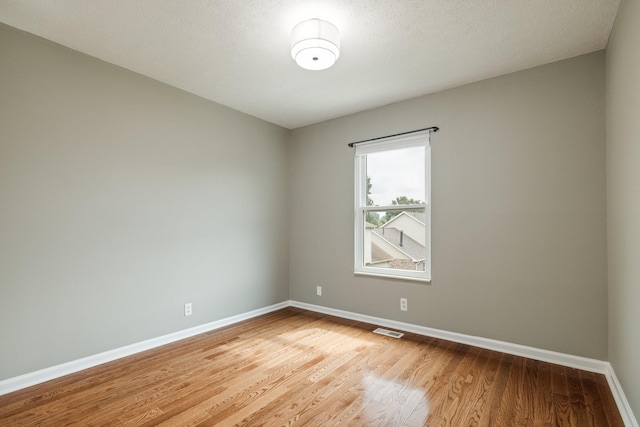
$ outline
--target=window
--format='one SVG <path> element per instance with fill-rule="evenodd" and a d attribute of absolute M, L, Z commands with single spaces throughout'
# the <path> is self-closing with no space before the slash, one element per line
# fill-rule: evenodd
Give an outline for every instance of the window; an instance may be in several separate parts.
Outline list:
<path fill-rule="evenodd" d="M 356 145 L 355 158 L 355 273 L 429 281 L 431 276 L 430 253 L 430 157 L 429 130 L 381 139 Z"/>

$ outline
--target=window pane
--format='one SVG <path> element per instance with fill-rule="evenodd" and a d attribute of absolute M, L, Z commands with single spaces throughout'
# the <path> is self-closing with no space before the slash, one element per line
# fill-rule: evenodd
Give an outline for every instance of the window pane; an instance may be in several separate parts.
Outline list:
<path fill-rule="evenodd" d="M 425 243 L 425 220 L 425 209 L 386 211 L 365 212 L 365 221 L 363 233 L 364 242 L 363 265 L 371 267 L 401 270 L 425 271 L 425 260 L 426 256 Z"/>
<path fill-rule="evenodd" d="M 429 134 L 425 133 L 420 135 L 390 137 L 356 147 L 355 166 L 355 204 L 356 208 L 355 273 L 407 278 L 413 280 L 429 280 L 431 269 L 429 232 L 430 228 L 429 183 L 430 158 L 429 153 Z M 413 208 L 406 208 L 410 205 L 419 205 Z"/>
<path fill-rule="evenodd" d="M 379 206 L 397 204 L 425 203 L 425 147 L 412 147 L 403 149 L 368 154 L 366 162 L 367 182 L 367 206 Z"/>

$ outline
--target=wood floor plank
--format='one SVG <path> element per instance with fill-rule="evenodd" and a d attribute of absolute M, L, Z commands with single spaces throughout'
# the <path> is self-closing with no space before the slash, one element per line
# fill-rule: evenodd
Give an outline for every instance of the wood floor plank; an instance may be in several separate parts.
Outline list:
<path fill-rule="evenodd" d="M 0 425 L 5 426 L 217 426 L 236 425 L 259 426 L 422 426 L 623 426 L 622 420 L 604 376 L 506 354 L 408 333 L 400 340 L 373 334 L 374 325 L 292 308 L 288 308 L 141 353 L 0 397 Z"/>
<path fill-rule="evenodd" d="M 530 359 L 525 359 L 523 376 L 522 380 L 517 389 L 517 400 L 519 404 L 516 407 L 516 416 L 514 425 L 519 426 L 530 426 L 536 423 L 536 397 L 537 399 L 536 389 L 538 382 L 539 368 L 540 362 Z"/>
<path fill-rule="evenodd" d="M 538 375 L 535 390 L 536 397 L 533 403 L 534 419 L 533 426 L 538 427 L 548 427 L 556 425 L 555 419 L 556 420 L 553 407 L 552 388 L 552 378 L 551 365 L 547 363 L 538 363 Z"/>
<path fill-rule="evenodd" d="M 553 404 L 557 426 L 578 426 L 576 410 L 572 407 L 566 375 L 567 368 L 559 365 L 552 365 L 552 390 Z"/>
<path fill-rule="evenodd" d="M 515 356 L 504 354 L 497 360 L 492 363 L 497 363 L 495 379 L 487 397 L 488 405 L 483 411 L 479 421 L 478 426 L 485 427 L 495 426 L 497 422 L 504 392 Z"/>
<path fill-rule="evenodd" d="M 608 424 L 607 418 L 594 373 L 581 371 L 580 376 L 582 388 L 584 395 L 584 399 L 586 407 L 586 412 L 592 426 L 599 426 Z"/>
<path fill-rule="evenodd" d="M 490 397 L 490 392 L 494 383 L 499 365 L 500 355 L 496 355 L 494 351 L 483 350 L 477 359 L 476 364 L 472 372 L 472 385 L 462 401 L 466 404 L 466 411 L 461 419 L 453 419 L 452 423 L 460 423 L 466 420 L 468 426 L 478 426 L 485 410 L 487 410 Z"/>
<path fill-rule="evenodd" d="M 464 401 L 466 400 L 464 397 L 474 377 L 473 368 L 481 353 L 482 349 L 471 347 L 466 355 L 457 367 L 455 371 L 442 378 L 447 385 L 446 392 L 446 399 L 440 401 L 441 406 L 434 406 L 434 412 L 438 413 L 438 417 L 447 425 L 459 425 L 465 421 L 465 416 L 466 410 Z"/>
<path fill-rule="evenodd" d="M 455 385 L 449 380 L 460 381 L 460 376 L 456 373 L 459 368 L 468 366 L 469 363 L 468 358 L 475 358 L 477 354 L 472 347 L 462 344 L 454 344 L 452 355 L 448 359 L 447 363 L 434 379 L 426 393 L 430 408 L 427 420 L 428 425 L 437 425 L 447 423 L 447 419 L 452 415 L 449 412 L 449 405 L 453 402 L 456 397 Z M 413 423 L 418 419 L 412 418 Z M 454 392 L 452 396 L 452 388 Z"/>
<path fill-rule="evenodd" d="M 566 368 L 567 381 L 570 403 L 575 413 L 578 425 L 588 427 L 593 427 L 590 417 L 588 417 L 588 412 L 586 406 L 579 370 L 572 368 Z"/>
<path fill-rule="evenodd" d="M 609 426 L 623 427 L 624 423 L 620 414 L 619 411 L 610 410 L 611 408 L 616 407 L 614 399 L 606 379 L 603 375 L 595 375 L 595 379 L 600 393 L 600 397 L 603 403 Z"/>
<path fill-rule="evenodd" d="M 510 426 L 515 426 L 517 417 L 522 408 L 521 386 L 523 381 L 526 359 L 522 358 L 514 358 L 508 379 L 507 380 L 503 394 L 499 412 L 498 411 L 497 425 Z"/>

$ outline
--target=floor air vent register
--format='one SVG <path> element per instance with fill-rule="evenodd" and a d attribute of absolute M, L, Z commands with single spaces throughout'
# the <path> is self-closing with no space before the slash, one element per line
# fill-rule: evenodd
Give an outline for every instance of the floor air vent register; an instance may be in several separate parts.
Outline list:
<path fill-rule="evenodd" d="M 405 334 L 398 332 L 389 330 L 381 328 L 377 328 L 372 332 L 382 335 L 394 338 L 400 338 Z"/>

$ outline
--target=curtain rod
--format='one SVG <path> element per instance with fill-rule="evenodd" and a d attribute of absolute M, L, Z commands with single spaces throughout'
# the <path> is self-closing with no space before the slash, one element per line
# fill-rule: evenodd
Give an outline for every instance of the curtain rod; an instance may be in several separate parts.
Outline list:
<path fill-rule="evenodd" d="M 374 141 L 387 138 L 399 136 L 428 130 L 435 133 L 435 132 L 439 131 L 439 129 L 436 125 L 432 127 L 424 128 L 395 134 L 379 137 L 369 139 L 355 142 L 353 142 L 346 144 L 350 147 L 353 147 L 358 144 L 368 142 Z"/>

